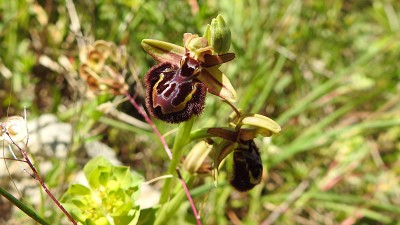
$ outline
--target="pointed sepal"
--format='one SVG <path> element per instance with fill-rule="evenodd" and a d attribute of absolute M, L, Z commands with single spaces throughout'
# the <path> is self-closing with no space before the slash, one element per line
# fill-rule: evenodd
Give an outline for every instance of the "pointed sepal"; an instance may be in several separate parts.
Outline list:
<path fill-rule="evenodd" d="M 142 46 L 145 51 L 157 61 L 161 63 L 166 62 L 168 62 L 176 66 L 180 66 L 180 63 L 182 58 L 185 54 L 185 48 L 174 44 L 162 41 L 151 39 L 143 39 L 141 43 Z"/>
<path fill-rule="evenodd" d="M 208 89 L 208 92 L 215 95 L 220 97 L 225 100 L 229 102 L 235 102 L 237 98 L 236 92 L 231 83 L 225 74 L 222 73 L 219 69 L 215 67 L 210 67 L 212 68 L 204 68 L 201 73 L 197 78 L 200 81 L 205 84 Z"/>

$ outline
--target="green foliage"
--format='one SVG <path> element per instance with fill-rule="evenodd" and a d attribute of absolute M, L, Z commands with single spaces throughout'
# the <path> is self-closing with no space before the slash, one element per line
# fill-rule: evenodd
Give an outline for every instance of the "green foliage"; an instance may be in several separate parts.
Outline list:
<path fill-rule="evenodd" d="M 136 202 L 140 192 L 140 186 L 142 181 L 142 177 L 130 171 L 128 167 L 118 166 L 114 166 L 107 160 L 103 157 L 98 157 L 88 162 L 83 170 L 89 186 L 78 184 L 71 185 L 61 200 L 66 208 L 76 220 L 87 225 L 116 224 L 136 224 L 140 214 L 139 207 Z"/>

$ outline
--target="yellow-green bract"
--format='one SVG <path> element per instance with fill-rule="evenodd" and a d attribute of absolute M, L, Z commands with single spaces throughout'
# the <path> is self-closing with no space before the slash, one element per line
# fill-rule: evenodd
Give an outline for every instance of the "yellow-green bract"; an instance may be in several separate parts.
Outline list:
<path fill-rule="evenodd" d="M 108 160 L 103 157 L 98 157 L 88 162 L 83 170 L 89 185 L 88 187 L 80 184 L 72 184 L 62 198 L 61 201 L 65 207 L 75 219 L 83 224 L 97 224 L 95 225 L 122 224 L 133 225 L 137 223 L 140 213 L 140 209 L 136 202 L 140 193 L 140 185 L 142 181 L 142 177 L 130 171 L 128 167 L 112 165 Z"/>

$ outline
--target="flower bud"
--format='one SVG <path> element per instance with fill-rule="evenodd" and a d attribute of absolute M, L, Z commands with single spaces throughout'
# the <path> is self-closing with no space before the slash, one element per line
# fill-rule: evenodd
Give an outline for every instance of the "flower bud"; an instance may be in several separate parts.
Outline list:
<path fill-rule="evenodd" d="M 183 164 L 186 170 L 190 172 L 191 173 L 196 173 L 201 167 L 212 149 L 212 145 L 207 143 L 206 141 L 201 141 L 194 146 L 187 156 Z"/>
<path fill-rule="evenodd" d="M 208 40 L 209 44 L 213 47 L 215 52 L 219 54 L 227 53 L 230 47 L 231 43 L 231 32 L 229 28 L 221 15 L 218 15 L 217 17 L 212 20 L 211 25 L 207 25 L 206 30 L 204 34 L 204 37 Z"/>

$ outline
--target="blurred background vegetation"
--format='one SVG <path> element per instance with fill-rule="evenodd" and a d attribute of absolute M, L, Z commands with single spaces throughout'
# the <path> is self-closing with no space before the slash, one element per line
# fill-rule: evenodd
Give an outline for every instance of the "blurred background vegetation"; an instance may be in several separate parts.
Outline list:
<path fill-rule="evenodd" d="M 77 149 L 91 139 L 99 139 L 113 148 L 121 161 L 138 171 L 148 180 L 165 174 L 168 163 L 167 157 L 155 135 L 147 130 L 123 126 L 114 119 L 95 110 L 101 100 L 101 95 L 93 102 L 81 90 L 85 85 L 77 73 L 80 62 L 77 39 L 89 44 L 95 40 L 107 40 L 125 46 L 140 80 L 155 62 L 140 47 L 141 40 L 145 38 L 158 39 L 181 45 L 184 32 L 203 34 L 205 26 L 217 15 L 222 14 L 232 30 L 232 50 L 237 59 L 221 68 L 232 82 L 238 93 L 237 106 L 244 111 L 263 114 L 277 121 L 283 128 L 281 134 L 270 139 L 257 139 L 263 161 L 265 176 L 262 183 L 248 193 L 235 192 L 225 181 L 231 176 L 229 163 L 220 172 L 218 181 L 223 185 L 215 189 L 209 189 L 214 180 L 209 177 L 192 189 L 204 224 L 318 224 L 396 224 L 400 219 L 400 26 L 400 4 L 398 0 L 332 1 L 302 1 L 228 0 L 212 1 L 206 0 L 168 1 L 120 0 L 74 1 L 83 35 L 71 32 L 70 19 L 64 1 L 42 0 L 0 0 L 0 118 L 21 113 L 26 106 L 29 120 L 49 112 L 74 126 L 74 141 L 69 159 L 73 165 L 67 173 L 73 174 L 81 169 Z M 217 97 L 209 95 L 204 113 L 195 123 L 195 128 L 225 126 L 230 112 L 229 106 L 221 104 Z M 184 221 L 192 215 L 189 206 L 186 202 L 178 210 L 177 221 Z M 177 126 L 155 121 L 162 134 L 175 130 Z M 138 93 L 137 101 L 143 103 L 143 94 L 134 82 L 130 88 Z M 123 105 L 119 109 L 139 118 L 133 108 Z M 166 138 L 171 147 L 174 134 L 170 134 Z M 46 180 L 55 188 L 59 184 Z"/>

